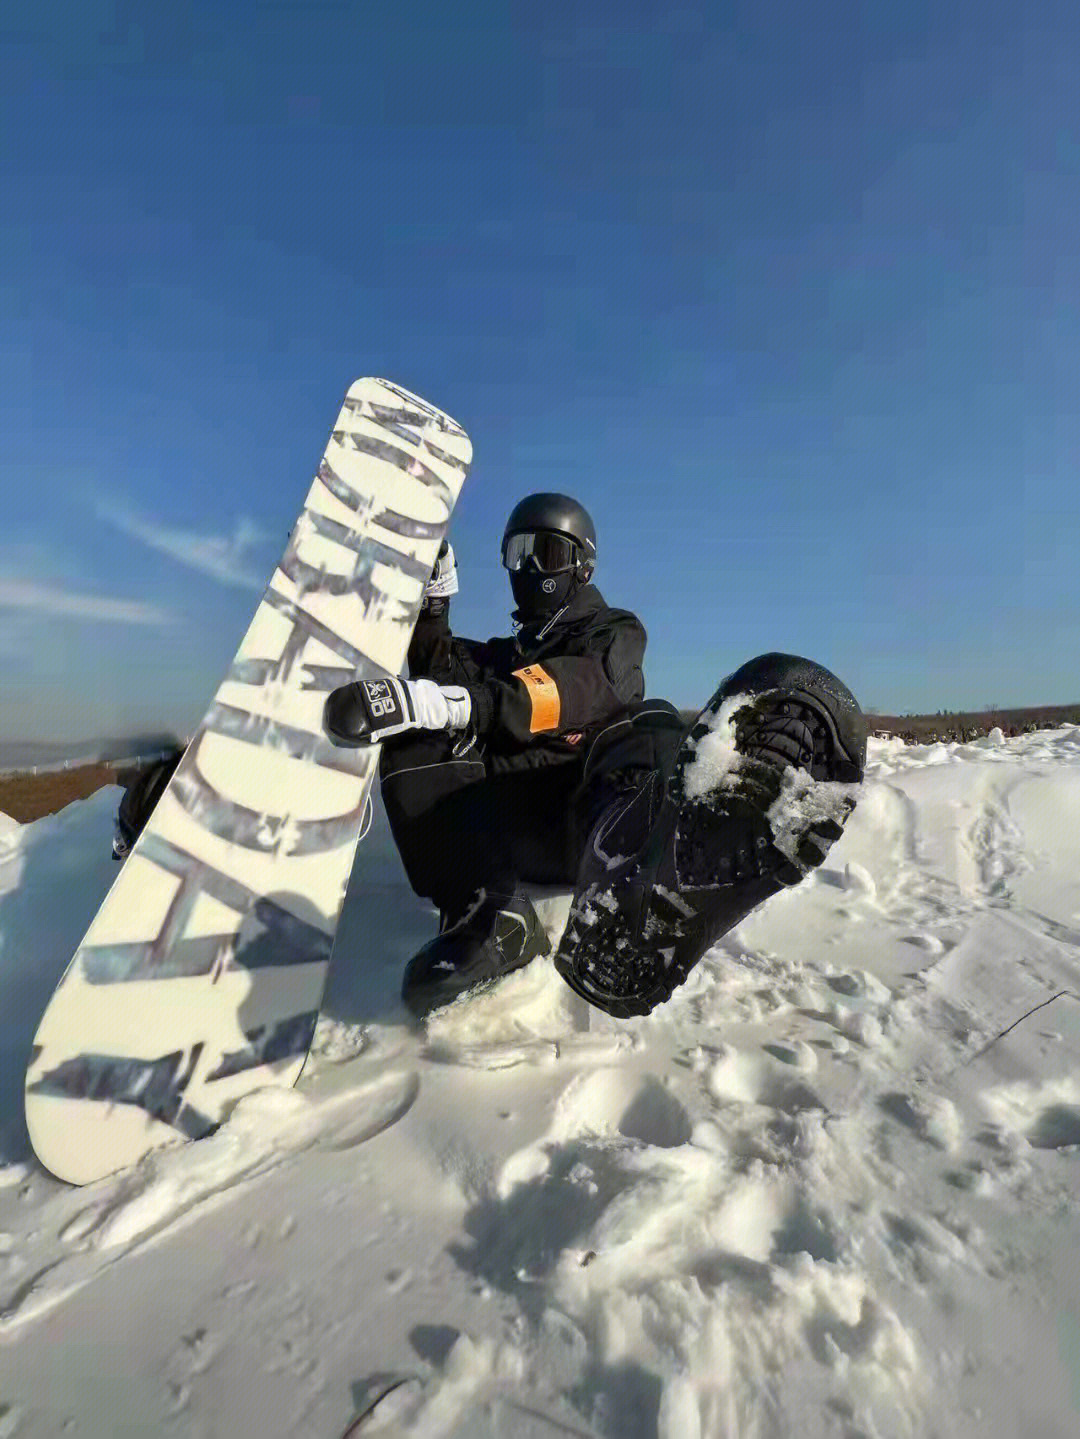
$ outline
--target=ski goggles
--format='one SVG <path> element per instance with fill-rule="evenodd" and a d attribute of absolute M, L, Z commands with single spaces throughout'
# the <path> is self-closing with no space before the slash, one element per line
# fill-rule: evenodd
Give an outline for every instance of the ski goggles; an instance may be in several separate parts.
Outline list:
<path fill-rule="evenodd" d="M 580 561 L 581 555 L 580 547 L 571 539 L 558 533 L 546 531 L 516 533 L 508 537 L 504 544 L 502 561 L 505 568 L 511 572 L 521 570 L 531 560 L 535 569 L 542 573 L 549 574 L 572 568 Z"/>

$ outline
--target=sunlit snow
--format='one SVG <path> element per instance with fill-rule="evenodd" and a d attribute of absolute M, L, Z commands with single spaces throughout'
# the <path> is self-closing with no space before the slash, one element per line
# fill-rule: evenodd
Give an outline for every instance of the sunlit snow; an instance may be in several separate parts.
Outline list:
<path fill-rule="evenodd" d="M 958 746 L 872 741 L 867 780 L 845 834 L 810 880 L 778 895 L 717 945 L 671 1002 L 643 1020 L 617 1021 L 587 1008 L 543 960 L 436 1015 L 419 1036 L 396 1001 L 402 968 L 437 920 L 409 891 L 381 819 L 359 850 L 313 1057 L 297 1089 L 250 1095 L 216 1134 L 81 1190 L 52 1181 L 30 1155 L 22 1120 L 22 1078 L 38 1016 L 115 873 L 109 853 L 115 788 L 24 829 L 0 820 L 0 1435 L 340 1436 L 363 1413 L 355 1434 L 459 1436 L 738 1436 L 1070 1436 L 1080 1431 L 1080 728 Z M 729 759 L 720 730 L 700 746 L 702 785 L 715 784 Z"/>

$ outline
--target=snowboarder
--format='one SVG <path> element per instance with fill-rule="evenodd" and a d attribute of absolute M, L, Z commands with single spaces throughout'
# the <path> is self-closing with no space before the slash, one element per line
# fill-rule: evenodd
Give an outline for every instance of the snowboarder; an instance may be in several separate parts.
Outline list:
<path fill-rule="evenodd" d="M 820 863 L 853 807 L 852 796 L 820 782 L 861 782 L 866 749 L 866 724 L 853 696 L 832 673 L 809 660 L 773 652 L 750 661 L 725 681 L 689 729 L 672 703 L 644 698 L 645 629 L 633 613 L 609 607 L 591 581 L 597 561 L 596 532 L 585 507 L 566 495 L 541 492 L 522 499 L 507 520 L 501 549 L 516 604 L 515 635 L 477 642 L 452 635 L 448 599 L 459 590 L 453 550 L 443 542 L 408 652 L 409 678 L 352 682 L 329 695 L 323 720 L 328 734 L 341 744 L 383 743 L 379 778 L 387 816 L 411 886 L 441 909 L 440 932 L 408 963 L 401 995 L 419 1018 L 476 985 L 522 967 L 551 948 L 522 882 L 572 887 L 576 894 L 555 966 L 573 989 L 613 1015 L 645 1014 L 683 982 L 705 950 L 752 909 Z M 798 771 L 805 791 L 780 845 L 767 813 L 791 782 L 790 771 Z M 726 780 L 709 771 L 707 737 L 730 717 L 735 761 Z M 746 696 L 732 715 L 730 701 Z"/>

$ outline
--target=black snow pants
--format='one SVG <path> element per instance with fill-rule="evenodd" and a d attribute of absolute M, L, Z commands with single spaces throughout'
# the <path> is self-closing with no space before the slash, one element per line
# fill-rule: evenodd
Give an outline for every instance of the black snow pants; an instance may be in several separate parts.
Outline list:
<path fill-rule="evenodd" d="M 629 706 L 625 716 L 602 729 L 580 755 L 572 751 L 539 765 L 529 751 L 492 755 L 477 747 L 460 757 L 452 755 L 453 741 L 446 732 L 416 731 L 384 744 L 380 764 L 381 791 L 391 830 L 412 888 L 451 916 L 462 911 L 480 886 L 497 892 L 520 881 L 573 888 L 585 843 L 597 818 L 625 780 L 656 772 L 668 777 L 686 727 L 676 707 L 663 700 L 645 700 Z"/>

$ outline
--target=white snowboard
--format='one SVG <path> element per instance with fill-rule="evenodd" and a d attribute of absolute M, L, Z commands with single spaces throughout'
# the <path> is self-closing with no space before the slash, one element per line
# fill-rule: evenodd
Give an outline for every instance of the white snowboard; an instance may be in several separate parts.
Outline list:
<path fill-rule="evenodd" d="M 269 1083 L 293 1085 L 303 1067 L 320 1005 L 333 942 L 379 751 L 336 748 L 323 734 L 322 715 L 327 692 L 354 679 L 401 672 L 427 580 L 472 458 L 470 438 L 452 419 L 399 386 L 369 377 L 351 386 L 290 541 L 211 707 L 53 995 L 35 1037 L 26 1084 L 26 1119 L 35 1152 L 48 1171 L 71 1183 L 87 1183 L 134 1162 L 152 1148 L 208 1133 L 246 1092 Z"/>

